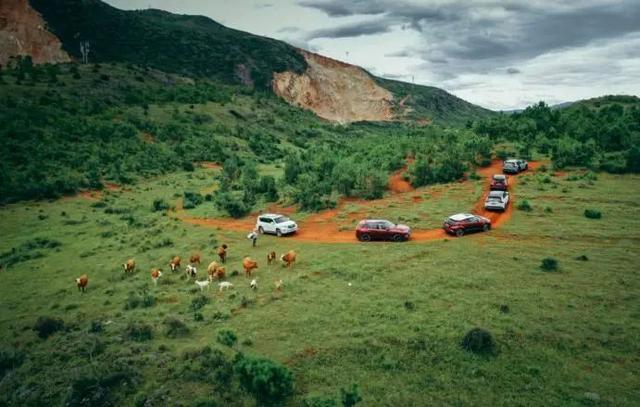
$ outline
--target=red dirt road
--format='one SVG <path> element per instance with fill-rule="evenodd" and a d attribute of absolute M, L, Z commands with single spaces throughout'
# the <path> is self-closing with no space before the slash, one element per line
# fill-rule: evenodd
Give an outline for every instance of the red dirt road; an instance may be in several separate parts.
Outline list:
<path fill-rule="evenodd" d="M 340 202 L 337 209 L 327 210 L 310 215 L 307 219 L 298 222 L 299 230 L 296 234 L 288 238 L 299 241 L 325 243 L 357 243 L 354 230 L 340 230 L 337 217 L 344 205 L 353 202 L 366 206 L 383 203 L 390 200 L 400 200 L 415 201 L 414 189 L 403 177 L 404 170 L 400 170 L 390 176 L 389 184 L 391 192 L 391 196 L 375 201 L 344 199 Z M 489 191 L 489 181 L 492 174 L 501 173 L 502 165 L 501 161 L 495 161 L 488 167 L 477 169 L 477 174 L 485 178 L 485 187 L 482 195 L 472 209 L 473 213 L 487 217 L 492 220 L 492 228 L 498 228 L 512 217 L 515 194 L 514 190 L 517 183 L 517 176 L 509 176 L 511 201 L 507 210 L 503 213 L 485 211 L 484 206 L 484 201 Z M 176 211 L 173 215 L 187 223 L 200 226 L 223 229 L 229 231 L 249 233 L 255 226 L 256 213 L 241 219 L 219 218 L 199 218 L 187 216 L 178 204 Z M 447 238 L 447 234 L 440 228 L 427 230 L 413 230 L 411 241 L 427 241 Z M 283 213 L 290 215 L 296 212 L 295 206 L 283 208 L 273 204 L 267 211 Z M 530 170 L 535 170 L 540 164 L 536 162 L 531 162 L 529 166 Z M 360 217 L 358 213 L 348 215 L 350 219 Z"/>

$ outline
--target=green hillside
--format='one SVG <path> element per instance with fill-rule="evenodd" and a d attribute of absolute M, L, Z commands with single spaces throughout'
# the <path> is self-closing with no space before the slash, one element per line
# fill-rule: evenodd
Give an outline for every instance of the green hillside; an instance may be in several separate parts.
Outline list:
<path fill-rule="evenodd" d="M 272 73 L 288 70 L 302 72 L 307 67 L 304 59 L 293 47 L 283 42 L 227 28 L 206 17 L 178 15 L 158 10 L 122 11 L 97 0 L 30 0 L 31 5 L 42 14 L 50 30 L 62 40 L 64 50 L 80 60 L 80 41 L 89 41 L 90 47 L 89 60 L 94 63 L 113 62 L 127 62 L 188 76 L 205 77 L 231 83 L 253 82 L 258 88 L 270 87 Z"/>

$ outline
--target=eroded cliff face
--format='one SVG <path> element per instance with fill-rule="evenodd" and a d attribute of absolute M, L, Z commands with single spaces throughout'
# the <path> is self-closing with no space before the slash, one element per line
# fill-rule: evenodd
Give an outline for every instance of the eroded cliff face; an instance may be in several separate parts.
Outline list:
<path fill-rule="evenodd" d="M 62 50 L 62 44 L 56 36 L 46 30 L 45 23 L 40 14 L 33 9 L 27 0 L 0 0 L 0 65 L 6 65 L 13 56 L 30 56 L 35 64 L 69 62 L 71 59 L 67 53 Z"/>
<path fill-rule="evenodd" d="M 275 73 L 272 82 L 274 92 L 291 104 L 313 111 L 318 116 L 328 120 L 343 123 L 359 121 L 386 121 L 394 119 L 393 108 L 393 94 L 375 83 L 373 79 L 361 68 L 302 50 L 300 50 L 308 64 L 307 70 L 301 74 L 290 72 Z"/>

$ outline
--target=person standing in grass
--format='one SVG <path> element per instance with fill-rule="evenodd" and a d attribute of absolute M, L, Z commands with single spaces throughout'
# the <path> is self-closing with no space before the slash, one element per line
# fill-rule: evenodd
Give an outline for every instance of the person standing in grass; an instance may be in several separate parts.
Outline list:
<path fill-rule="evenodd" d="M 246 237 L 252 241 L 252 247 L 256 247 L 257 240 L 258 236 L 258 232 L 257 229 L 255 229 Z"/>

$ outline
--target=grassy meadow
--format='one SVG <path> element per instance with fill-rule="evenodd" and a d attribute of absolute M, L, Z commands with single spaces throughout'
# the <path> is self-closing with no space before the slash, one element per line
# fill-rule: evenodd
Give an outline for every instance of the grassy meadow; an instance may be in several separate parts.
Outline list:
<path fill-rule="evenodd" d="M 48 202 L 26 202 L 0 207 L 0 261 L 4 266 L 0 276 L 0 405 L 83 405 L 81 400 L 122 405 L 255 405 L 255 401 L 225 376 L 222 368 L 240 352 L 270 359 L 285 365 L 293 373 L 294 391 L 284 404 L 324 406 L 341 401 L 341 392 L 355 384 L 363 405 L 637 405 L 640 400 L 640 284 L 637 257 L 640 251 L 640 176 L 596 174 L 578 170 L 557 174 L 542 171 L 521 176 L 516 189 L 517 203 L 528 200 L 532 211 L 515 210 L 512 219 L 492 232 L 429 242 L 353 244 L 308 243 L 289 238 L 261 237 L 254 250 L 242 233 L 188 225 L 162 211 L 152 211 L 153 199 L 162 198 L 174 205 L 186 190 L 199 191 L 214 184 L 215 169 L 199 169 L 147 180 L 123 190 L 104 190 L 101 195 L 70 197 Z M 389 204 L 387 218 L 406 218 L 411 226 L 432 227 L 452 208 L 473 203 L 480 192 L 480 181 L 440 186 L 415 193 L 434 196 L 409 204 Z M 167 267 L 171 256 L 180 255 L 185 266 L 190 253 L 201 252 L 200 280 L 221 243 L 229 244 L 227 275 L 236 288 L 222 294 L 214 287 L 202 294 L 182 273 L 171 273 Z M 484 356 L 464 351 L 460 344 L 465 333 L 476 326 L 491 331 L 496 342 L 496 354 Z M 63 319 L 65 328 L 42 340 L 32 329 L 41 315 Z M 258 259 L 258 291 L 251 291 L 248 278 L 228 275 L 242 270 L 241 261 L 246 254 Z M 265 263 L 267 251 L 284 252 L 291 249 L 298 251 L 298 262 L 293 270 Z M 109 393 L 104 399 L 83 399 L 83 386 Z M 86 272 L 90 278 L 87 293 L 79 293 L 73 280 Z M 558 260 L 559 270 L 545 273 L 539 266 L 546 256 Z M 191 211 L 207 217 L 217 214 L 210 201 Z M 138 266 L 134 274 L 124 276 L 121 264 L 134 257 Z M 165 273 L 154 287 L 148 271 L 159 266 Z M 113 387 L 109 378 L 124 370 L 129 375 Z M 601 210 L 601 220 L 584 217 L 585 209 Z M 238 340 L 220 340 L 222 331 L 232 331 Z M 284 291 L 273 290 L 276 279 L 284 280 Z M 206 359 L 206 345 L 220 358 Z M 278 173 L 277 167 L 262 167 L 260 171 Z M 435 224 L 425 215 L 437 213 Z M 358 209 L 347 204 L 345 212 Z"/>

